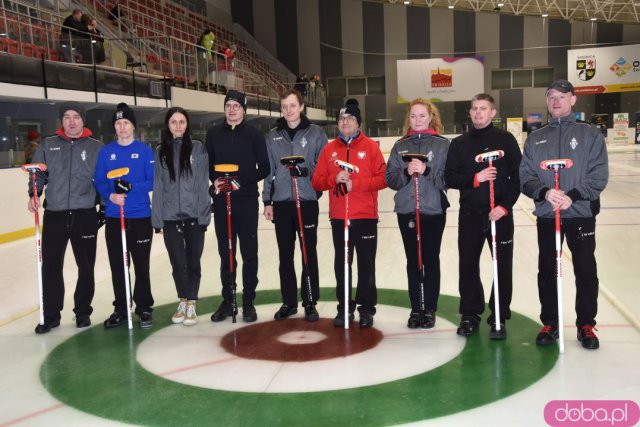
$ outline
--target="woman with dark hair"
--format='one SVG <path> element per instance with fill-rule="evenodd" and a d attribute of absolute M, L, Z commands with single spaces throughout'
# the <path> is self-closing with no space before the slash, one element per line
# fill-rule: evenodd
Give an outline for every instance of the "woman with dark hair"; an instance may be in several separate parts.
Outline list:
<path fill-rule="evenodd" d="M 211 217 L 208 172 L 208 154 L 202 142 L 198 140 L 192 140 L 189 131 L 189 117 L 187 112 L 179 107 L 172 107 L 167 111 L 161 136 L 161 144 L 156 148 L 152 208 L 152 224 L 157 233 L 163 230 L 164 240 L 173 270 L 173 276 L 179 300 L 178 308 L 172 318 L 172 322 L 193 325 L 197 322 L 196 307 L 201 276 L 200 260 L 203 250 L 205 233 Z"/>
<path fill-rule="evenodd" d="M 417 98 L 411 102 L 405 120 L 406 135 L 394 144 L 387 163 L 386 174 L 386 182 L 389 188 L 397 191 L 394 202 L 407 260 L 408 289 L 412 310 L 407 324 L 409 328 L 419 328 L 429 329 L 435 326 L 435 314 L 440 291 L 440 248 L 446 221 L 446 210 L 449 206 L 444 177 L 444 171 L 449 144 L 447 139 L 439 135 L 442 131 L 440 115 L 436 106 L 426 99 Z M 419 218 L 416 217 L 414 176 L 418 177 Z M 417 237 L 418 225 L 420 225 L 421 255 L 423 265 L 419 266 Z M 410 154 L 414 155 L 411 160 L 402 158 Z"/>

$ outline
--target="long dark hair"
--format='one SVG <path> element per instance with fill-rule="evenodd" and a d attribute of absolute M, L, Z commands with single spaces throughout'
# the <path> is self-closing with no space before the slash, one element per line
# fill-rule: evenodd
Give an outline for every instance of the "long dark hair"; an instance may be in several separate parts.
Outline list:
<path fill-rule="evenodd" d="M 164 126 L 161 133 L 161 143 L 159 156 L 161 164 L 165 164 L 169 172 L 170 180 L 175 181 L 176 175 L 174 168 L 173 148 L 172 146 L 174 139 L 168 125 L 171 118 L 175 113 L 179 113 L 185 116 L 187 123 L 185 131 L 182 138 L 179 162 L 179 166 L 180 174 L 192 174 L 190 158 L 192 149 L 192 142 L 189 127 L 190 120 L 187 111 L 180 107 L 172 107 L 167 111 L 164 122 Z"/>

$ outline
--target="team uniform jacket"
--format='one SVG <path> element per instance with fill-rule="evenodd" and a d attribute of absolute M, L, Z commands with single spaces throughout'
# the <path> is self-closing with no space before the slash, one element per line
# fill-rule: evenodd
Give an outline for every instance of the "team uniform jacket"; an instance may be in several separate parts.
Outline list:
<path fill-rule="evenodd" d="M 211 218 L 211 199 L 208 192 L 209 182 L 208 170 L 209 164 L 208 154 L 201 141 L 192 139 L 191 162 L 191 174 L 181 174 L 179 166 L 181 143 L 181 139 L 176 139 L 172 145 L 175 176 L 175 180 L 171 182 L 165 159 L 160 161 L 160 145 L 155 152 L 155 164 L 152 207 L 152 227 L 157 228 L 164 228 L 164 221 L 179 221 L 191 218 L 197 218 L 199 225 L 209 225 Z"/>
<path fill-rule="evenodd" d="M 448 187 L 460 190 L 460 204 L 461 210 L 479 213 L 488 213 L 490 209 L 490 186 L 488 181 L 477 183 L 475 179 L 476 174 L 488 167 L 488 163 L 479 163 L 474 159 L 478 154 L 498 150 L 504 150 L 504 156 L 493 163 L 497 170 L 497 175 L 494 181 L 494 190 L 495 206 L 502 206 L 510 214 L 520 194 L 519 167 L 522 156 L 516 140 L 510 133 L 496 128 L 490 123 L 487 127 L 480 129 L 473 128 L 470 132 L 455 138 L 451 143 L 447 157 L 445 173 L 445 179 Z"/>
<path fill-rule="evenodd" d="M 588 123 L 576 121 L 574 114 L 557 119 L 550 119 L 547 125 L 531 133 L 526 140 L 522 162 L 520 168 L 520 179 L 523 193 L 535 201 L 534 215 L 545 218 L 553 218 L 555 214 L 552 205 L 544 199 L 546 192 L 555 187 L 554 171 L 550 170 L 542 170 L 539 163 L 545 160 L 570 159 L 574 162 L 572 168 L 559 170 L 559 188 L 569 196 L 573 202 L 569 209 L 560 211 L 562 218 L 593 217 L 599 213 L 600 205 L 599 196 L 608 183 L 608 156 L 603 135 Z"/>
<path fill-rule="evenodd" d="M 352 189 L 349 193 L 349 219 L 378 219 L 378 191 L 386 187 L 385 178 L 386 164 L 377 143 L 360 132 L 348 144 L 340 137 L 329 142 L 321 152 L 312 181 L 313 186 L 316 191 L 322 191 L 329 190 L 330 204 L 330 210 L 329 215 L 331 219 L 345 220 L 345 196 L 336 196 L 334 190 L 336 186 L 336 175 L 342 170 L 335 164 L 336 160 L 346 161 L 358 167 L 360 172 L 351 174 Z"/>
<path fill-rule="evenodd" d="M 48 169 L 46 172 L 40 172 L 36 174 L 37 193 L 40 195 L 46 186 L 44 208 L 50 211 L 59 211 L 95 208 L 97 196 L 93 181 L 99 151 L 102 145 L 99 141 L 93 138 L 90 130 L 85 128 L 79 138 L 73 139 L 67 137 L 61 128 L 54 135 L 44 139 L 34 154 L 32 162 L 46 164 Z M 33 186 L 30 175 L 29 180 L 29 195 L 33 196 Z"/>
<path fill-rule="evenodd" d="M 206 136 L 206 147 L 209 157 L 209 177 L 212 183 L 222 175 L 214 172 L 214 165 L 219 164 L 235 164 L 239 166 L 239 171 L 236 175 L 241 187 L 231 193 L 232 199 L 237 197 L 258 196 L 258 182 L 266 177 L 270 171 L 269 160 L 264 137 L 259 130 L 244 121 L 237 125 L 231 126 L 225 122 L 209 129 Z M 214 197 L 224 199 L 225 195 L 221 194 Z"/>
<path fill-rule="evenodd" d="M 103 146 L 99 154 L 94 180 L 97 191 L 106 203 L 105 217 L 118 218 L 120 214 L 120 207 L 109 200 L 110 195 L 115 192 L 114 185 L 116 178 L 108 179 L 107 174 L 113 170 L 125 167 L 129 168 L 129 173 L 121 178 L 132 184 L 132 189 L 126 196 L 124 207 L 124 217 L 129 218 L 147 218 L 151 216 L 151 211 L 149 193 L 152 189 L 153 183 L 154 164 L 153 153 L 150 147 L 142 142 L 135 140 L 130 144 L 124 147 L 115 141 Z"/>
<path fill-rule="evenodd" d="M 399 139 L 392 148 L 386 167 L 386 182 L 390 189 L 397 190 L 394 198 L 395 206 L 394 211 L 400 214 L 415 213 L 415 199 L 414 180 L 407 172 L 407 162 L 402 161 L 402 155 L 411 153 L 428 155 L 427 166 L 430 170 L 426 176 L 422 175 L 418 176 L 420 211 L 422 215 L 434 215 L 443 214 L 449 205 L 446 195 L 446 186 L 444 176 L 444 172 L 449 144 L 448 140 L 442 136 L 420 133 Z"/>
<path fill-rule="evenodd" d="M 277 122 L 277 127 L 271 130 L 266 136 L 271 172 L 265 180 L 262 196 L 265 205 L 269 205 L 274 201 L 294 201 L 295 197 L 292 179 L 287 167 L 281 166 L 280 159 L 287 156 L 303 156 L 306 161 L 298 166 L 308 169 L 309 173 L 308 177 L 297 179 L 299 196 L 301 201 L 317 201 L 317 195 L 311 184 L 312 179 L 320 153 L 327 143 L 327 137 L 319 126 L 311 124 L 305 116 L 301 115 L 302 125 L 295 135 L 292 141 L 287 130 L 287 121 L 281 117 Z"/>

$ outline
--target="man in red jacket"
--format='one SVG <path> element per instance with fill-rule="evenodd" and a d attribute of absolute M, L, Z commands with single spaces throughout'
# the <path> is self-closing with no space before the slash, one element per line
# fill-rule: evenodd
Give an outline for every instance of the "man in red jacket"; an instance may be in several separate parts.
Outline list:
<path fill-rule="evenodd" d="M 378 191 L 386 187 L 385 180 L 386 164 L 377 143 L 363 134 L 360 129 L 361 117 L 356 99 L 350 99 L 340 111 L 338 117 L 339 136 L 327 144 L 320 154 L 312 181 L 313 187 L 318 191 L 329 190 L 330 204 L 330 216 L 335 253 L 334 266 L 337 285 L 338 312 L 333 324 L 338 327 L 344 327 L 345 304 L 344 294 L 344 220 L 348 220 L 349 230 L 349 268 L 351 267 L 354 246 L 357 253 L 358 279 L 355 300 L 350 299 L 348 303 L 349 321 L 353 320 L 357 304 L 360 317 L 359 324 L 360 328 L 371 328 L 376 310 L 377 296 L 375 280 L 375 260 L 377 247 Z M 355 166 L 356 170 L 349 172 L 338 166 L 337 161 L 343 161 Z M 349 271 L 349 295 L 351 295 L 351 271 Z M 347 197 L 348 196 L 348 212 L 345 210 Z"/>

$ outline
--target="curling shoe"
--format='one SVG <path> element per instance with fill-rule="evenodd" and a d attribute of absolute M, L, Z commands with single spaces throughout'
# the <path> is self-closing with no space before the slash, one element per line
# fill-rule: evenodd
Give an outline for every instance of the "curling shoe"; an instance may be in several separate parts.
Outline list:
<path fill-rule="evenodd" d="M 594 334 L 595 327 L 591 325 L 584 325 L 579 327 L 577 333 L 577 338 L 581 343 L 583 348 L 587 349 L 594 350 L 599 348 L 599 341 L 598 337 Z"/>
<path fill-rule="evenodd" d="M 196 305 L 196 301 L 194 300 L 188 300 L 186 303 L 186 308 L 185 317 L 182 323 L 186 326 L 191 326 L 196 324 L 197 322 Z"/>
<path fill-rule="evenodd" d="M 297 307 L 294 307 L 283 304 L 275 314 L 274 317 L 275 320 L 283 320 L 297 313 L 298 311 Z"/>
<path fill-rule="evenodd" d="M 305 313 L 305 320 L 308 322 L 314 322 L 319 320 L 319 314 L 316 308 L 315 309 L 315 305 L 312 304 L 304 307 Z"/>
<path fill-rule="evenodd" d="M 243 304 L 243 308 L 242 315 L 243 321 L 248 323 L 255 322 L 257 319 L 257 313 L 253 303 L 249 302 L 250 303 L 245 303 Z M 297 313 L 297 308 L 296 311 Z"/>
<path fill-rule="evenodd" d="M 545 324 L 542 328 L 538 334 L 536 338 L 536 345 L 541 346 L 549 346 L 553 344 L 559 336 L 558 325 L 554 324 Z"/>
<path fill-rule="evenodd" d="M 462 319 L 456 331 L 457 335 L 467 337 L 476 334 L 479 330 L 479 323 L 476 321 L 469 318 L 462 318 Z"/>
<path fill-rule="evenodd" d="M 489 337 L 492 340 L 502 340 L 506 339 L 507 335 L 507 331 L 504 323 L 500 323 L 500 330 L 496 330 L 496 325 L 494 322 L 491 326 L 490 330 Z"/>
<path fill-rule="evenodd" d="M 58 327 L 60 324 L 60 320 L 49 320 L 45 319 L 44 324 L 38 324 L 35 329 L 35 333 L 38 334 L 43 334 L 47 333 L 51 331 L 51 329 Z"/>
<path fill-rule="evenodd" d="M 183 323 L 184 320 L 186 315 L 186 310 L 187 300 L 184 298 L 180 298 L 180 301 L 175 313 L 173 315 L 171 319 L 172 323 L 176 324 Z"/>

